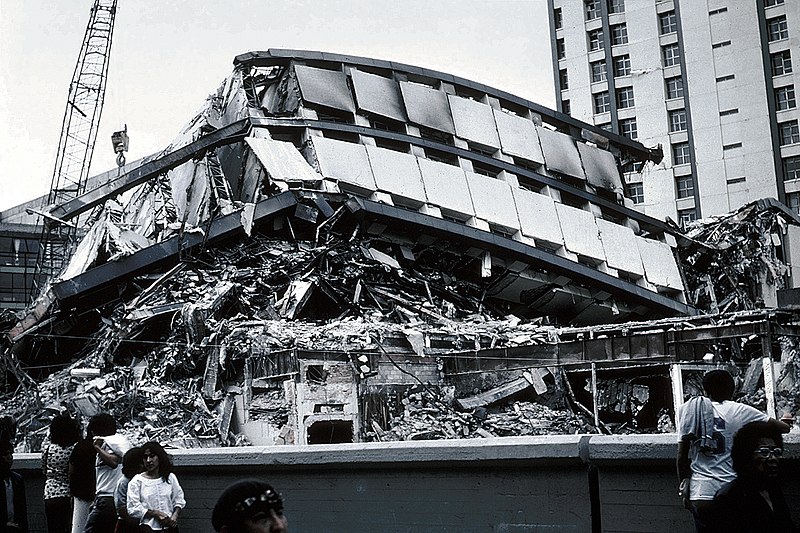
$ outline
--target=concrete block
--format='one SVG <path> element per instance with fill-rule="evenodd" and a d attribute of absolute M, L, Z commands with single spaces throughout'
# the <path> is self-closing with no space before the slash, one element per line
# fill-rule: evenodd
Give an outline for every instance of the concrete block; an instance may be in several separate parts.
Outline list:
<path fill-rule="evenodd" d="M 395 196 L 411 201 L 417 205 L 424 204 L 426 200 L 425 190 L 416 157 L 391 150 L 367 145 L 366 150 L 378 190 L 391 192 Z"/>
<path fill-rule="evenodd" d="M 536 238 L 556 246 L 563 246 L 564 240 L 553 199 L 548 196 L 523 189 L 511 188 L 512 193 L 522 234 L 528 237 Z"/>
<path fill-rule="evenodd" d="M 500 147 L 500 142 L 495 124 L 493 111 L 490 106 L 473 100 L 448 94 L 448 98 L 457 136 L 463 139 L 496 149 Z"/>
<path fill-rule="evenodd" d="M 409 120 L 414 123 L 449 133 L 454 134 L 455 130 L 447 97 L 445 93 L 420 84 L 409 82 L 400 82 L 401 92 Z"/>
<path fill-rule="evenodd" d="M 494 115 L 502 151 L 507 154 L 540 164 L 544 164 L 544 157 L 535 125 L 532 121 L 500 110 L 495 110 Z"/>
<path fill-rule="evenodd" d="M 425 204 L 420 207 L 418 211 L 423 214 L 434 216 L 438 218 L 442 218 L 442 214 L 440 208 L 429 204 Z"/>
<path fill-rule="evenodd" d="M 491 230 L 488 222 L 480 218 L 475 217 L 471 217 L 465 223 L 467 226 L 489 232 Z"/>
<path fill-rule="evenodd" d="M 351 77 L 358 107 L 361 110 L 402 122 L 407 122 L 407 117 L 398 83 L 394 80 L 363 72 L 353 69 Z"/>
<path fill-rule="evenodd" d="M 568 135 L 541 127 L 537 127 L 537 129 L 547 168 L 553 171 L 559 172 L 576 178 L 586 179 L 582 164 L 573 138 Z"/>
<path fill-rule="evenodd" d="M 361 145 L 338 140 L 319 137 L 313 139 L 313 144 L 322 175 L 326 178 L 330 178 L 338 180 L 340 187 L 344 185 L 366 192 L 374 192 L 377 188 L 365 147 Z"/>
<path fill-rule="evenodd" d="M 475 214 L 464 171 L 458 167 L 444 163 L 419 158 L 417 159 L 423 180 L 428 203 L 450 211 L 463 215 L 467 218 L 474 216 Z"/>
<path fill-rule="evenodd" d="M 309 164 L 292 143 L 263 138 L 249 137 L 245 139 L 249 147 L 253 151 L 271 179 L 289 181 L 322 181 L 322 176 Z"/>
<path fill-rule="evenodd" d="M 599 236 L 599 230 L 595 221 L 595 217 L 589 212 L 562 204 L 556 204 L 556 209 L 563 234 L 566 248 L 572 252 L 601 262 L 606 260 L 602 243 Z"/>
<path fill-rule="evenodd" d="M 576 145 L 581 158 L 587 181 L 593 186 L 617 192 L 622 192 L 623 188 L 619 170 L 618 170 L 615 158 L 610 152 L 579 142 Z"/>
<path fill-rule="evenodd" d="M 353 113 L 355 112 L 355 105 L 344 72 L 321 69 L 296 64 L 295 71 L 302 96 L 305 101 Z"/>
<path fill-rule="evenodd" d="M 388 205 L 395 205 L 391 194 L 384 192 L 376 191 L 369 196 L 369 200 Z"/>
<path fill-rule="evenodd" d="M 640 255 L 637 247 L 632 246 L 635 235 L 631 229 L 602 219 L 595 219 L 600 232 L 600 238 L 602 242 L 608 265 L 612 268 L 641 276 L 644 276 L 644 269 Z"/>
<path fill-rule="evenodd" d="M 484 219 L 491 223 L 514 230 L 519 229 L 520 225 L 516 211 L 508 207 L 513 205 L 514 199 L 509 184 L 501 180 L 481 175 L 467 171 L 466 176 L 476 216 Z"/>
<path fill-rule="evenodd" d="M 682 290 L 684 289 L 681 277 L 673 253 L 672 248 L 666 244 L 661 242 L 636 236 L 635 241 L 637 244 L 643 263 L 646 277 L 649 282 L 660 287 Z"/>

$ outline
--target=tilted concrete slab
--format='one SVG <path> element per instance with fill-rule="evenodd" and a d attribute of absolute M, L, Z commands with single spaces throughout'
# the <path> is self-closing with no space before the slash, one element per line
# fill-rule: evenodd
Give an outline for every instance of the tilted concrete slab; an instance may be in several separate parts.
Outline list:
<path fill-rule="evenodd" d="M 619 170 L 614 157 L 610 152 L 582 143 L 576 143 L 579 152 L 586 176 L 587 181 L 593 186 L 621 193 L 623 188 Z"/>
<path fill-rule="evenodd" d="M 492 108 L 487 105 L 473 100 L 448 94 L 448 98 L 457 136 L 465 140 L 474 142 L 487 147 L 498 149 L 501 145 L 496 128 Z"/>
<path fill-rule="evenodd" d="M 417 158 L 426 192 L 428 203 L 470 217 L 475 216 L 475 212 L 464 171 L 459 167 L 440 162 Z"/>
<path fill-rule="evenodd" d="M 582 179 L 586 178 L 576 146 L 573 138 L 568 135 L 541 127 L 536 127 L 541 144 L 547 168 L 551 170 Z"/>
<path fill-rule="evenodd" d="M 556 204 L 556 209 L 563 234 L 566 248 L 571 252 L 600 261 L 605 261 L 605 255 L 602 243 L 599 236 L 599 230 L 593 214 L 587 211 L 563 204 Z"/>
<path fill-rule="evenodd" d="M 364 145 L 320 137 L 314 137 L 312 141 L 322 175 L 326 178 L 335 179 L 342 183 L 353 186 L 362 191 L 375 191 L 377 188 L 365 147 Z"/>
<path fill-rule="evenodd" d="M 378 189 L 423 205 L 427 200 L 418 163 L 415 156 L 383 148 L 367 145 L 366 149 L 376 183 Z"/>
<path fill-rule="evenodd" d="M 538 239 L 559 247 L 564 245 L 564 239 L 555 206 L 555 202 L 551 197 L 524 189 L 511 187 L 522 233 L 526 236 Z"/>
<path fill-rule="evenodd" d="M 322 180 L 323 176 L 310 166 L 306 160 L 292 143 L 264 138 L 248 137 L 245 141 L 258 158 L 271 180 L 294 181 L 317 181 Z"/>
<path fill-rule="evenodd" d="M 520 225 L 516 210 L 509 208 L 513 205 L 514 199 L 509 184 L 501 180 L 477 174 L 473 172 L 465 172 L 469 187 L 476 216 L 489 222 L 514 230 L 518 230 Z"/>
<path fill-rule="evenodd" d="M 644 267 L 646 280 L 655 285 L 662 287 L 679 290 L 683 290 L 683 283 L 678 268 L 672 248 L 666 244 L 661 242 L 636 236 L 635 242 L 637 243 Z"/>
<path fill-rule="evenodd" d="M 407 117 L 399 85 L 395 80 L 353 69 L 351 75 L 357 103 L 360 110 L 402 122 L 407 122 Z"/>
<path fill-rule="evenodd" d="M 401 93 L 409 119 L 413 123 L 431 128 L 436 130 L 453 134 L 455 130 L 446 93 L 431 88 L 423 85 L 409 82 L 400 82 Z"/>
<path fill-rule="evenodd" d="M 303 98 L 308 102 L 319 104 L 324 106 L 349 112 L 355 112 L 355 105 L 344 72 L 321 69 L 296 64 L 295 71 Z"/>
<path fill-rule="evenodd" d="M 545 162 L 538 135 L 535 125 L 531 120 L 499 110 L 495 109 L 493 111 L 503 153 L 541 164 Z"/>
<path fill-rule="evenodd" d="M 608 263 L 610 267 L 640 276 L 644 275 L 644 269 L 638 247 L 635 243 L 635 234 L 631 228 L 597 218 L 596 223 L 600 232 L 600 236 Z"/>

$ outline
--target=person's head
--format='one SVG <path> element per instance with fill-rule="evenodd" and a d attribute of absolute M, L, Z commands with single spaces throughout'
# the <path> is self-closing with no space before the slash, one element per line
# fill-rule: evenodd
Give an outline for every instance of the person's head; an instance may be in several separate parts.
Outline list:
<path fill-rule="evenodd" d="M 728 371 L 721 369 L 715 369 L 705 373 L 703 377 L 703 388 L 708 397 L 715 401 L 732 400 L 735 389 L 735 383 L 733 378 Z"/>
<path fill-rule="evenodd" d="M 0 440 L 0 477 L 6 478 L 9 476 L 13 462 L 13 446 L 11 442 L 7 440 Z"/>
<path fill-rule="evenodd" d="M 144 471 L 153 476 L 161 477 L 167 482 L 169 475 L 172 471 L 172 464 L 169 456 L 161 445 L 155 441 L 150 441 L 141 446 Z"/>
<path fill-rule="evenodd" d="M 779 470 L 779 460 L 782 454 L 783 440 L 781 432 L 768 422 L 752 422 L 741 428 L 734 437 L 731 454 L 734 469 L 738 477 L 750 483 L 762 486 L 777 479 Z"/>
<path fill-rule="evenodd" d="M 100 413 L 91 417 L 87 429 L 87 433 L 91 434 L 94 437 L 99 437 L 113 435 L 116 433 L 116 422 L 110 414 L 106 413 Z"/>
<path fill-rule="evenodd" d="M 53 418 L 50 425 L 50 441 L 55 444 L 64 447 L 70 446 L 80 440 L 80 427 L 78 422 L 66 414 L 61 414 Z"/>
<path fill-rule="evenodd" d="M 272 486 L 262 481 L 254 479 L 247 479 L 235 483 L 226 488 L 220 496 L 212 512 L 212 524 L 215 531 L 223 533 L 286 533 L 288 529 L 287 521 L 283 514 L 283 503 L 281 497 Z"/>
<path fill-rule="evenodd" d="M 139 447 L 133 447 L 124 454 L 122 462 L 122 472 L 125 477 L 129 479 L 133 478 L 135 475 L 144 471 L 143 458 L 143 450 Z"/>

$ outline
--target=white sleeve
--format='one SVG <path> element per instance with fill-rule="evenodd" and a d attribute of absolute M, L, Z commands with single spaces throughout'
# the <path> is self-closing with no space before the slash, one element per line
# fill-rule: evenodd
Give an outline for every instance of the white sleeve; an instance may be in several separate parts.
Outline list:
<path fill-rule="evenodd" d="M 751 422 L 760 421 L 765 421 L 769 420 L 769 416 L 754 407 L 744 404 L 739 404 L 738 413 L 737 412 L 738 417 L 741 421 L 741 425 L 743 426 Z"/>
<path fill-rule="evenodd" d="M 176 477 L 174 473 L 170 473 L 170 484 L 172 488 L 172 504 L 173 508 L 181 508 L 181 509 L 185 508 L 186 502 L 183 490 Z"/>
<path fill-rule="evenodd" d="M 127 494 L 127 503 L 126 505 L 128 513 L 132 518 L 135 518 L 141 521 L 147 511 L 145 504 L 142 498 L 141 489 L 141 481 L 139 475 L 137 475 L 129 482 Z"/>
<path fill-rule="evenodd" d="M 690 399 L 681 406 L 678 413 L 676 422 L 678 438 L 679 442 L 683 440 L 685 436 L 692 435 L 697 436 L 695 434 L 697 422 L 695 414 L 697 408 L 696 404 L 699 400 L 695 397 Z"/>

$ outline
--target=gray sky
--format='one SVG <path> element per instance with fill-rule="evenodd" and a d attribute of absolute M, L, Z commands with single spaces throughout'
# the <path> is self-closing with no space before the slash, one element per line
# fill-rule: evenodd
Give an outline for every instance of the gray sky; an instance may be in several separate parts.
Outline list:
<path fill-rule="evenodd" d="M 326 51 L 399 61 L 465 77 L 553 107 L 554 99 L 546 0 L 250 0 L 228 1 L 196 0 L 119 0 L 104 108 L 90 175 L 116 167 L 109 136 L 127 124 L 131 141 L 128 161 L 163 149 L 198 109 L 205 99 L 231 71 L 233 57 L 246 51 L 286 48 Z M 0 0 L 0 210 L 44 194 L 50 185 L 67 92 L 87 24 L 92 0 Z"/>

